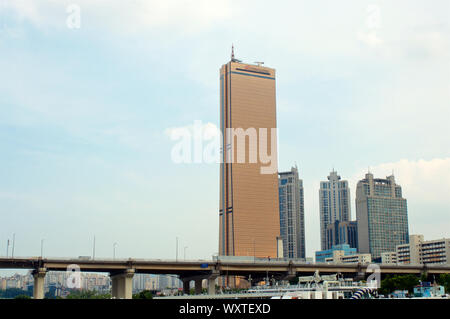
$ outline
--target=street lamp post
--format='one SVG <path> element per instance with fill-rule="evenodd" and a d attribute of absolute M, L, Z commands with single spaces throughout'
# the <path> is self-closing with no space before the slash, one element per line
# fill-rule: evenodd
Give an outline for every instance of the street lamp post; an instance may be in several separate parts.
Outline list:
<path fill-rule="evenodd" d="M 92 257 L 93 261 L 95 259 L 95 255 L 96 241 L 95 235 L 94 234 L 93 245 L 93 253 Z"/>
<path fill-rule="evenodd" d="M 15 243 L 15 233 L 13 233 L 13 237 L 12 250 L 12 258 L 14 258 Z"/>
<path fill-rule="evenodd" d="M 178 237 L 176 237 L 176 261 L 178 261 Z"/>
<path fill-rule="evenodd" d="M 41 239 L 41 258 L 43 258 L 43 253 L 44 239 Z"/>
<path fill-rule="evenodd" d="M 115 252 L 117 244 L 116 241 L 113 245 L 113 260 L 115 260 Z"/>

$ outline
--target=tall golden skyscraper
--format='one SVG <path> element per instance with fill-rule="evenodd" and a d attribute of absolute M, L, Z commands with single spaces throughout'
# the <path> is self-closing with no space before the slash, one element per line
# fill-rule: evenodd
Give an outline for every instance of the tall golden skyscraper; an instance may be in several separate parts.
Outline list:
<path fill-rule="evenodd" d="M 221 67 L 220 72 L 220 102 L 222 142 L 222 162 L 220 170 L 220 219 L 219 254 L 231 256 L 251 256 L 276 258 L 278 254 L 278 245 L 277 240 L 280 234 L 277 159 L 276 130 L 276 104 L 275 73 L 274 69 L 257 65 L 245 64 L 234 58 L 233 52 L 231 61 Z M 271 156 L 269 161 L 265 155 Z M 241 159 L 245 154 L 245 161 Z"/>

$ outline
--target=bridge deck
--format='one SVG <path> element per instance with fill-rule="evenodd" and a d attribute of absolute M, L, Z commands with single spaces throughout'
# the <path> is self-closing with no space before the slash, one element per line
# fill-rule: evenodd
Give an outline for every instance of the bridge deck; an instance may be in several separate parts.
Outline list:
<path fill-rule="evenodd" d="M 33 269 L 44 268 L 48 271 L 66 271 L 67 267 L 74 264 L 80 267 L 81 272 L 106 272 L 113 273 L 130 269 L 134 269 L 136 273 L 161 274 L 173 274 L 183 276 L 195 276 L 209 274 L 214 271 L 224 275 L 247 275 L 284 274 L 288 272 L 298 274 L 311 274 L 318 270 L 322 274 L 331 273 L 353 274 L 366 271 L 368 265 L 362 264 L 295 263 L 290 261 L 268 260 L 235 261 L 231 260 L 191 260 L 187 261 L 131 259 L 101 259 L 65 258 L 51 258 L 29 257 L 10 258 L 0 257 L 0 269 Z M 445 264 L 429 265 L 404 265 L 380 264 L 380 270 L 381 274 L 420 274 L 424 271 L 434 274 L 450 273 L 450 265 Z"/>

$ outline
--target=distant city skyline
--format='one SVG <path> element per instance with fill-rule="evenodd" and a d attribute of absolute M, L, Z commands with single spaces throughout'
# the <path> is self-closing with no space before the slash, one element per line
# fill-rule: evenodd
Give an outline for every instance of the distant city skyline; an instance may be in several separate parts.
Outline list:
<path fill-rule="evenodd" d="M 174 2 L 135 1 L 133 5 L 115 3 L 108 6 L 85 0 L 76 1 L 81 8 L 81 27 L 68 29 L 66 8 L 72 1 L 8 1 L 3 1 L 0 22 L 0 125 L 0 255 L 6 254 L 7 240 L 15 237 L 15 256 L 40 256 L 42 245 L 44 256 L 92 256 L 94 235 L 96 239 L 95 256 L 112 258 L 114 242 L 116 258 L 175 258 L 177 241 L 180 257 L 187 246 L 189 258 L 208 258 L 218 253 L 219 164 L 176 164 L 171 161 L 172 141 L 168 133 L 173 129 L 191 126 L 195 120 L 220 128 L 217 104 L 219 100 L 218 67 L 229 58 L 230 46 L 234 43 L 236 55 L 245 62 L 263 61 L 277 70 L 278 171 L 289 170 L 293 162 L 298 162 L 304 186 L 306 255 L 311 258 L 320 247 L 319 184 L 333 167 L 348 181 L 352 200 L 356 194 L 356 185 L 369 169 L 376 176 L 394 175 L 408 201 L 408 217 L 411 234 L 421 234 L 430 239 L 449 237 L 450 221 L 450 137 L 448 133 L 450 62 L 450 3 L 444 0 L 379 2 L 381 23 L 375 28 L 370 23 L 369 2 L 352 0 L 344 2 L 320 1 L 253 2 L 225 1 L 202 1 L 196 6 Z M 351 210 L 356 212 L 353 199 Z"/>

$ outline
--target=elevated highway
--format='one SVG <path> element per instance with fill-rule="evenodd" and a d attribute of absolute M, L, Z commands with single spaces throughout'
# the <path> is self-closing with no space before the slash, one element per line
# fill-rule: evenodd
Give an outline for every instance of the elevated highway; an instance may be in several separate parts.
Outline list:
<path fill-rule="evenodd" d="M 197 293 L 201 292 L 202 280 L 207 279 L 209 293 L 214 293 L 215 279 L 220 276 L 236 276 L 251 277 L 255 282 L 268 277 L 278 279 L 292 279 L 298 276 L 312 275 L 317 270 L 322 274 L 331 274 L 340 273 L 346 277 L 363 277 L 372 273 L 367 264 L 352 264 L 306 263 L 275 259 L 260 259 L 240 260 L 227 257 L 219 257 L 214 260 L 190 260 L 184 261 L 152 259 L 104 259 L 19 257 L 11 258 L 0 257 L 0 269 L 31 269 L 35 280 L 34 293 L 35 298 L 43 298 L 44 280 L 47 271 L 66 271 L 75 264 L 81 272 L 106 272 L 111 276 L 113 296 L 119 298 L 131 298 L 132 286 L 132 278 L 135 273 L 150 274 L 170 274 L 179 276 L 183 283 L 184 290 L 188 292 L 190 281 L 194 280 Z M 410 265 L 378 264 L 380 275 L 393 274 L 413 274 L 420 275 L 424 273 L 437 275 L 446 273 L 450 273 L 450 265 L 446 264 L 429 265 Z"/>

